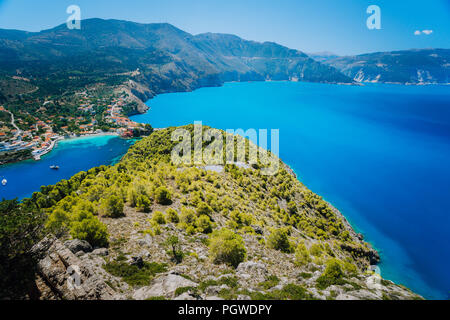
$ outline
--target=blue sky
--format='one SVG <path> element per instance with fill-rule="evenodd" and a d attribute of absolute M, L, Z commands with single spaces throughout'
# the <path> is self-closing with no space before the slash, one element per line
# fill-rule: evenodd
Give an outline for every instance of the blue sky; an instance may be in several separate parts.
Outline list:
<path fill-rule="evenodd" d="M 36 31 L 50 28 L 62 23 L 67 19 L 66 8 L 73 3 L 81 7 L 83 19 L 95 17 L 122 19 L 145 23 L 158 22 L 168 22 L 188 32 L 195 34 L 206 32 L 232 33 L 247 39 L 259 41 L 272 41 L 307 52 L 330 51 L 340 54 L 357 54 L 369 52 L 431 47 L 450 48 L 450 0 L 273 0 L 120 0 L 0 0 L 0 28 Z M 381 30 L 369 30 L 366 26 L 366 21 L 369 16 L 366 12 L 367 7 L 373 4 L 381 8 Z M 432 30 L 432 34 L 424 34 L 422 30 Z M 415 31 L 420 31 L 420 35 L 415 35 Z"/>

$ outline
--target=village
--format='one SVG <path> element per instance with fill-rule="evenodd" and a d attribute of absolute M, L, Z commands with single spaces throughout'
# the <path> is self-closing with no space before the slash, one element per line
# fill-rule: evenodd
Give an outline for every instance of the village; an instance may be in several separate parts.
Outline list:
<path fill-rule="evenodd" d="M 129 103 L 126 96 L 116 96 L 108 99 L 104 98 L 96 97 L 91 93 L 87 91 L 75 93 L 79 107 L 77 109 L 84 115 L 78 116 L 70 116 L 52 115 L 45 119 L 40 119 L 36 116 L 33 116 L 34 124 L 24 128 L 25 123 L 23 119 L 15 119 L 14 114 L 6 109 L 5 106 L 0 106 L 0 112 L 4 112 L 10 115 L 11 119 L 7 125 L 0 126 L 0 153 L 10 153 L 22 151 L 30 151 L 32 156 L 36 160 L 40 160 L 40 157 L 51 151 L 57 144 L 60 140 L 93 135 L 116 135 L 125 138 L 132 138 L 138 132 L 144 130 L 144 125 L 131 121 L 128 117 L 124 115 L 124 107 Z M 97 113 L 99 108 L 97 106 L 103 103 L 105 107 L 100 117 L 103 125 L 99 124 Z M 59 121 L 72 124 L 58 127 L 55 133 L 55 122 Z M 44 108 L 54 102 L 50 101 L 45 101 L 40 108 Z"/>

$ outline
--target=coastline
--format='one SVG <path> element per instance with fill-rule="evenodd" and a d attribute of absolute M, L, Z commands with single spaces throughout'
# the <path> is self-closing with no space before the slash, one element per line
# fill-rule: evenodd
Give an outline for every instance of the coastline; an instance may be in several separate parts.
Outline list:
<path fill-rule="evenodd" d="M 41 157 L 49 153 L 55 148 L 58 146 L 58 142 L 63 141 L 80 139 L 85 138 L 89 138 L 105 136 L 115 136 L 120 137 L 120 135 L 116 133 L 103 132 L 103 133 L 86 134 L 77 136 L 76 135 L 72 135 L 68 137 L 60 137 L 54 140 L 47 150 L 37 156 L 33 157 L 35 161 L 39 161 Z"/>
<path fill-rule="evenodd" d="M 30 157 L 17 159 L 17 161 L 13 161 L 2 163 L 0 166 L 11 164 L 18 163 L 29 160 L 40 161 L 42 157 L 48 154 L 54 149 L 58 146 L 58 142 L 62 141 L 79 139 L 86 138 L 91 138 L 105 136 L 115 136 L 119 137 L 121 136 L 117 133 L 109 132 L 101 132 L 103 133 L 86 134 L 77 136 L 75 135 L 71 135 L 67 137 L 63 136 L 59 137 L 51 142 L 50 146 L 42 152 L 37 155 L 32 155 L 31 153 Z"/>
<path fill-rule="evenodd" d="M 350 202 L 345 198 L 336 197 L 334 193 L 328 193 L 311 183 L 311 178 L 308 184 L 305 183 L 308 189 L 323 197 L 325 201 L 338 210 L 356 234 L 362 234 L 364 241 L 370 244 L 371 248 L 378 253 L 381 259 L 378 264 L 377 273 L 380 269 L 385 278 L 404 285 L 421 294 L 428 299 L 445 299 L 442 295 L 442 291 L 430 284 L 429 279 L 426 273 L 420 273 L 415 267 L 411 267 L 413 261 L 410 255 L 402 246 L 403 244 L 394 237 L 386 235 L 383 229 L 371 224 L 368 219 L 364 217 L 364 211 L 359 210 Z M 150 117 L 138 118 L 134 118 L 134 121 L 147 123 L 151 121 L 158 127 L 179 126 L 183 125 L 182 118 L 175 117 L 172 123 L 165 121 L 160 122 L 149 119 L 162 116 L 160 112 L 156 112 Z M 447 84 L 435 84 L 431 83 L 426 85 L 420 84 L 411 86 L 399 83 L 364 83 L 363 86 L 368 87 L 372 85 L 385 85 L 388 89 L 392 87 L 396 88 L 400 88 L 415 87 L 436 87 L 436 91 L 440 86 L 444 91 Z M 158 104 L 153 102 L 150 98 L 147 104 L 152 106 L 153 111 Z M 255 82 L 283 82 L 287 83 L 292 81 L 252 81 Z M 227 82 L 231 84 L 242 82 Z M 213 122 L 207 124 L 213 126 Z M 220 128 L 220 124 L 215 126 Z M 411 282 L 411 278 L 416 279 Z M 297 175 L 298 179 L 302 178 Z"/>

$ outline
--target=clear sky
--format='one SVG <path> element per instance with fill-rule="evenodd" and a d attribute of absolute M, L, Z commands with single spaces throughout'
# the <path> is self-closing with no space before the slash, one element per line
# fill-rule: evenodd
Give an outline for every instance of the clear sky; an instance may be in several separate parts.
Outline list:
<path fill-rule="evenodd" d="M 450 0 L 220 0 L 31 0 L 0 0 L 0 28 L 34 31 L 51 28 L 66 21 L 67 17 L 66 8 L 73 3 L 81 8 L 82 19 L 95 17 L 121 19 L 144 23 L 159 22 L 168 22 L 188 32 L 195 34 L 206 32 L 232 33 L 249 40 L 264 41 L 272 41 L 307 52 L 331 51 L 340 54 L 357 54 L 369 52 L 431 47 L 450 48 Z M 369 16 L 366 12 L 368 5 L 378 5 L 381 10 L 381 30 L 369 30 L 366 25 L 366 21 Z"/>

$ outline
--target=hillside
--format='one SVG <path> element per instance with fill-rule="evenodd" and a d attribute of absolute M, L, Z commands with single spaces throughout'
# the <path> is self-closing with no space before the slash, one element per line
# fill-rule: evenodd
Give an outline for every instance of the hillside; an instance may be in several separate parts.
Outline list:
<path fill-rule="evenodd" d="M 46 238 L 32 249 L 38 254 L 33 294 L 27 293 L 28 297 L 40 299 L 314 299 L 420 299 L 416 294 L 381 278 L 369 270 L 380 260 L 378 254 L 354 232 L 341 213 L 301 184 L 288 167 L 282 163 L 274 175 L 263 175 L 264 166 L 261 161 L 251 166 L 244 163 L 223 166 L 189 165 L 174 165 L 169 158 L 176 143 L 170 141 L 175 127 L 157 131 L 135 144 L 118 164 L 108 167 L 104 166 L 80 173 L 53 186 L 44 187 L 18 207 L 2 217 L 8 220 L 14 211 L 19 217 L 21 212 L 45 213 Z M 69 291 L 65 284 L 72 265 L 76 265 L 81 278 L 81 287 Z M 236 151 L 242 150 L 241 137 L 235 136 Z M 15 284 L 13 271 L 3 281 Z M 15 264 L 15 270 L 24 278 L 19 264 Z M 194 129 L 191 125 L 183 128 L 192 134 Z M 248 145 L 245 151 L 248 159 Z M 204 149 L 210 144 L 203 143 Z M 8 289 L 7 283 L 1 286 Z"/>
<path fill-rule="evenodd" d="M 413 84 L 446 84 L 450 83 L 450 49 L 421 49 L 419 50 L 411 50 L 388 52 L 380 52 L 355 56 L 339 57 L 329 60 L 323 62 L 336 68 L 357 82 L 371 82 L 390 83 Z"/>
<path fill-rule="evenodd" d="M 226 81 L 261 80 L 282 80 L 297 79 L 301 81 L 326 82 L 351 82 L 351 80 L 333 68 L 316 62 L 300 51 L 294 50 L 269 42 L 261 43 L 244 40 L 236 36 L 223 34 L 203 34 L 195 36 L 185 32 L 169 24 L 144 24 L 115 20 L 90 19 L 83 20 L 81 30 L 68 30 L 65 24 L 52 29 L 36 33 L 6 30 L 0 30 L 0 70 L 7 74 L 20 73 L 33 79 L 45 77 L 72 76 L 82 78 L 131 72 L 140 69 L 141 73 L 135 80 L 144 84 L 155 94 L 168 91 L 190 90 L 207 85 L 219 85 Z"/>
<path fill-rule="evenodd" d="M 309 57 L 310 57 L 319 62 L 323 63 L 329 60 L 339 58 L 339 55 L 335 54 L 336 53 L 330 52 L 325 51 L 323 52 L 307 53 Z"/>

